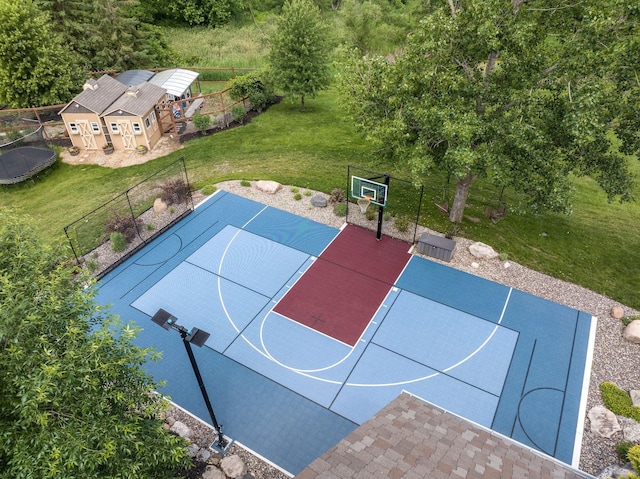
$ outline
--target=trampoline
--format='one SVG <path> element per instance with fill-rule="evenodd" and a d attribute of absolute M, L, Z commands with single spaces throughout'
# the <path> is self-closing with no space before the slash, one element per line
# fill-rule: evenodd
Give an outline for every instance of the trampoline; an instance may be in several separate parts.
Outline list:
<path fill-rule="evenodd" d="M 42 125 L 37 130 L 13 142 L 5 144 L 0 146 L 0 184 L 15 184 L 26 180 L 55 163 L 57 156 L 56 152 L 47 146 L 42 135 Z"/>

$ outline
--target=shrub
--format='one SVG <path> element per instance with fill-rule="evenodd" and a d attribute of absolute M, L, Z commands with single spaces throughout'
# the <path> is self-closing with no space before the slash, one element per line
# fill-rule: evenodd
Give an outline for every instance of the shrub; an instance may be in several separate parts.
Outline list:
<path fill-rule="evenodd" d="M 302 194 L 298 193 L 295 193 L 294 196 L 294 200 L 298 201 L 302 199 Z"/>
<path fill-rule="evenodd" d="M 204 195 L 208 195 L 207 196 L 212 194 L 218 189 L 213 185 L 207 185 L 201 189 L 201 193 Z"/>
<path fill-rule="evenodd" d="M 238 101 L 248 97 L 253 109 L 260 111 L 267 106 L 275 101 L 275 96 L 273 84 L 268 78 L 269 76 L 267 70 L 259 70 L 237 77 L 232 81 L 229 94 L 232 99 Z"/>
<path fill-rule="evenodd" d="M 299 191 L 300 190 L 296 187 L 291 187 L 290 190 L 292 193 L 298 193 Z"/>
<path fill-rule="evenodd" d="M 629 325 L 632 321 L 636 320 L 640 320 L 640 315 L 634 315 L 627 317 L 623 317 L 621 320 L 623 324 L 625 327 Z"/>
<path fill-rule="evenodd" d="M 395 221 L 395 225 L 396 229 L 400 232 L 406 232 L 408 229 L 411 222 L 410 218 L 407 215 L 404 215 L 396 217 Z"/>
<path fill-rule="evenodd" d="M 346 198 L 345 191 L 341 189 L 337 188 L 332 190 L 331 194 L 328 200 L 330 204 L 336 204 L 341 203 L 346 201 Z"/>
<path fill-rule="evenodd" d="M 377 214 L 376 215 L 377 211 L 373 208 L 367 208 L 365 212 L 365 216 L 367 220 L 372 221 L 376 218 Z"/>
<path fill-rule="evenodd" d="M 347 207 L 346 203 L 342 202 L 343 203 L 338 203 L 334 205 L 333 210 L 334 214 L 339 217 L 343 217 L 346 216 L 347 208 Z"/>
<path fill-rule="evenodd" d="M 250 103 L 252 108 L 258 112 L 260 112 L 268 106 L 267 98 L 265 94 L 261 92 L 252 92 L 248 97 Z"/>
<path fill-rule="evenodd" d="M 627 456 L 629 449 L 634 446 L 634 443 L 625 440 L 620 442 L 615 446 L 616 452 L 619 458 L 624 461 L 626 462 L 628 461 Z"/>
<path fill-rule="evenodd" d="M 137 235 L 137 227 L 142 225 L 142 219 L 135 219 L 129 214 L 122 214 L 117 211 L 113 211 L 112 215 L 106 222 L 104 227 L 106 235 L 110 235 L 115 232 L 122 234 L 127 242 L 131 241 Z"/>
<path fill-rule="evenodd" d="M 110 235 L 111 249 L 115 252 L 119 252 L 124 251 L 125 247 L 126 247 L 127 241 L 123 233 L 113 231 Z"/>
<path fill-rule="evenodd" d="M 304 195 L 308 197 L 313 195 L 313 192 L 309 190 L 305 190 Z"/>
<path fill-rule="evenodd" d="M 506 261 L 508 258 L 508 253 L 503 252 L 499 254 L 499 259 L 502 261 Z"/>
<path fill-rule="evenodd" d="M 250 181 L 246 180 L 241 180 L 240 185 L 246 187 L 250 187 L 251 185 Z"/>
<path fill-rule="evenodd" d="M 389 211 L 385 211 L 383 214 L 383 219 L 384 221 L 388 221 L 392 216 L 390 212 Z"/>
<path fill-rule="evenodd" d="M 627 458 L 632 465 L 636 473 L 640 474 L 640 445 L 635 445 L 629 449 L 627 453 Z"/>
<path fill-rule="evenodd" d="M 194 124 L 197 129 L 203 131 L 207 129 L 211 124 L 211 117 L 207 114 L 202 114 L 199 112 L 197 112 L 193 115 L 192 120 Z"/>
<path fill-rule="evenodd" d="M 162 189 L 161 199 L 168 205 L 182 203 L 187 201 L 189 197 L 189 189 L 183 178 L 178 178 L 174 179 L 169 179 L 159 187 Z"/>
<path fill-rule="evenodd" d="M 239 103 L 232 107 L 231 113 L 235 121 L 237 121 L 241 124 L 243 124 L 245 118 L 247 113 L 245 108 L 243 104 Z"/>
<path fill-rule="evenodd" d="M 614 384 L 610 382 L 605 382 L 600 385 L 601 393 L 604 404 L 611 411 L 618 415 L 628 417 L 640 422 L 640 407 L 634 407 L 630 395 L 625 391 L 619 388 Z"/>

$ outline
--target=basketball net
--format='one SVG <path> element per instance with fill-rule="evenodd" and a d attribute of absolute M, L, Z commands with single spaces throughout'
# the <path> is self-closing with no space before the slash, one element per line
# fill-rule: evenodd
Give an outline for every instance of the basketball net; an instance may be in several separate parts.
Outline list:
<path fill-rule="evenodd" d="M 364 196 L 366 197 L 359 198 L 357 201 L 358 206 L 359 206 L 362 213 L 366 213 L 366 211 L 371 202 L 371 198 L 368 196 Z"/>

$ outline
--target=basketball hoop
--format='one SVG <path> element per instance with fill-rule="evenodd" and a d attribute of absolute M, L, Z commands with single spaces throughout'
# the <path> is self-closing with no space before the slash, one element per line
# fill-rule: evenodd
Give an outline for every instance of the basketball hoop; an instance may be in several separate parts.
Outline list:
<path fill-rule="evenodd" d="M 363 214 L 367 212 L 366 211 L 371 202 L 371 197 L 367 196 L 360 198 L 358 198 L 357 203 L 360 208 L 360 209 Z"/>

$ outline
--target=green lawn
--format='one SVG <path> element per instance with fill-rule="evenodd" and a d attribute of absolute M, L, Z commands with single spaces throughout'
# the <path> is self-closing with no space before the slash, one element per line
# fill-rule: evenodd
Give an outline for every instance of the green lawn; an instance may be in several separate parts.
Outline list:
<path fill-rule="evenodd" d="M 64 239 L 63 227 L 180 156 L 185 156 L 190 181 L 197 188 L 231 179 L 272 179 L 280 182 L 329 192 L 334 188 L 346 188 L 348 164 L 384 172 L 406 179 L 409 175 L 398 166 L 373 164 L 371 149 L 353 129 L 336 102 L 335 91 L 330 91 L 308 101 L 306 111 L 301 112 L 298 103 L 284 102 L 272 107 L 248 125 L 189 142 L 182 150 L 166 157 L 156 159 L 145 164 L 114 170 L 96 166 L 74 166 L 59 164 L 33 181 L 0 188 L 0 206 L 9 206 L 32 216 L 44 239 L 59 242 Z M 640 207 L 637 203 L 609 204 L 592 179 L 577 180 L 573 215 L 546 214 L 537 216 L 511 214 L 494 224 L 483 215 L 487 204 L 496 205 L 497 195 L 491 186 L 480 181 L 473 186 L 466 215 L 481 220 L 476 223 L 466 218 L 462 225 L 463 236 L 490 244 L 497 250 L 508 254 L 510 259 L 535 269 L 587 287 L 635 308 L 640 308 L 637 286 L 640 282 Z M 433 205 L 433 200 L 441 197 L 444 178 L 431 177 L 426 182 L 421 222 L 431 228 L 445 232 L 451 227 L 447 220 Z M 640 165 L 634 159 L 631 166 L 640 173 Z M 506 195 L 507 203 L 512 204 L 517 198 Z"/>

